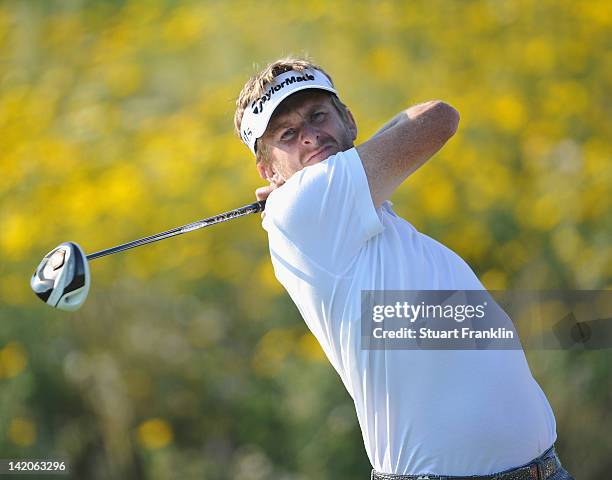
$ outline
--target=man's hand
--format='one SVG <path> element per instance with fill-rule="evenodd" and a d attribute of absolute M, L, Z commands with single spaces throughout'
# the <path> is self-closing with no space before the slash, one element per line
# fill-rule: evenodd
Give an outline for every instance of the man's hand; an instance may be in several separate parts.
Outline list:
<path fill-rule="evenodd" d="M 256 197 L 258 201 L 266 200 L 272 191 L 281 186 L 284 182 L 284 181 L 280 183 L 276 183 L 270 182 L 270 184 L 266 186 L 257 188 L 255 192 Z M 261 213 L 262 220 L 265 216 L 265 211 Z"/>

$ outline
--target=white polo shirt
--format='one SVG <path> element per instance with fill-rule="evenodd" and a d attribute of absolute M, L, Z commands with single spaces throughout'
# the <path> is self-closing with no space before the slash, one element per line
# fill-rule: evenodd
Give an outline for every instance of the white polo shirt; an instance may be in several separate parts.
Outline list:
<path fill-rule="evenodd" d="M 456 254 L 438 242 L 419 232 L 409 223 L 395 214 L 387 201 L 378 211 L 374 207 L 361 160 L 354 148 L 299 171 L 268 197 L 263 226 L 268 233 L 271 257 L 276 277 L 287 291 L 353 398 L 367 453 L 374 469 L 380 472 L 398 474 L 474 475 L 493 473 L 525 464 L 547 450 L 556 440 L 555 419 L 546 397 L 532 376 L 522 350 L 361 350 L 361 290 L 480 290 L 484 288 L 468 265 Z"/>

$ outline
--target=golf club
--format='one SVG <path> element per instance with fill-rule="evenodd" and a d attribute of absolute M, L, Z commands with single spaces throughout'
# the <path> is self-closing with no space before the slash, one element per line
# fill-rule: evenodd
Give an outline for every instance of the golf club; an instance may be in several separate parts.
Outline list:
<path fill-rule="evenodd" d="M 79 245 L 73 242 L 64 242 L 49 252 L 42 260 L 31 278 L 30 284 L 33 291 L 41 300 L 55 308 L 70 311 L 76 310 L 85 302 L 90 286 L 90 274 L 88 261 L 193 231 L 219 223 L 250 214 L 263 212 L 265 205 L 265 199 L 239 208 L 163 232 L 103 250 L 87 255 L 83 251 Z"/>

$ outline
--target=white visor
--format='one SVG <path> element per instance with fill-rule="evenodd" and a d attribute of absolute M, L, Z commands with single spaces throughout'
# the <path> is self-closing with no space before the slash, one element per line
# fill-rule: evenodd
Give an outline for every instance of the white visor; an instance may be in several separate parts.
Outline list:
<path fill-rule="evenodd" d="M 337 94 L 332 84 L 325 74 L 315 69 L 308 69 L 301 72 L 292 70 L 275 77 L 272 83 L 266 85 L 264 95 L 254 101 L 246 107 L 241 122 L 241 137 L 243 141 L 255 155 L 255 148 L 256 140 L 264 134 L 271 116 L 280 103 L 290 95 L 298 91 L 308 89 L 321 89 Z"/>

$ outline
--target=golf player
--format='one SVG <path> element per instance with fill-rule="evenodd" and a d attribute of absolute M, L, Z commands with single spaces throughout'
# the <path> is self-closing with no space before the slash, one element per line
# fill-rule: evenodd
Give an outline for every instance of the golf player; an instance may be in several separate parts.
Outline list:
<path fill-rule="evenodd" d="M 416 230 L 410 223 L 395 214 L 388 199 L 406 178 L 437 152 L 457 132 L 459 113 L 443 101 L 432 101 L 410 107 L 390 120 L 370 139 L 355 147 L 357 125 L 349 109 L 342 103 L 328 73 L 307 60 L 286 57 L 271 64 L 247 82 L 238 97 L 234 123 L 237 133 L 255 156 L 258 173 L 269 183 L 255 192 L 258 200 L 267 199 L 262 226 L 268 234 L 270 253 L 276 277 L 285 288 L 352 396 L 374 479 L 476 478 L 501 480 L 573 478 L 562 467 L 555 452 L 556 424 L 550 404 L 531 374 L 523 350 L 369 350 L 361 347 L 361 292 L 365 290 L 481 290 L 485 289 L 468 265 L 455 252 Z"/>

